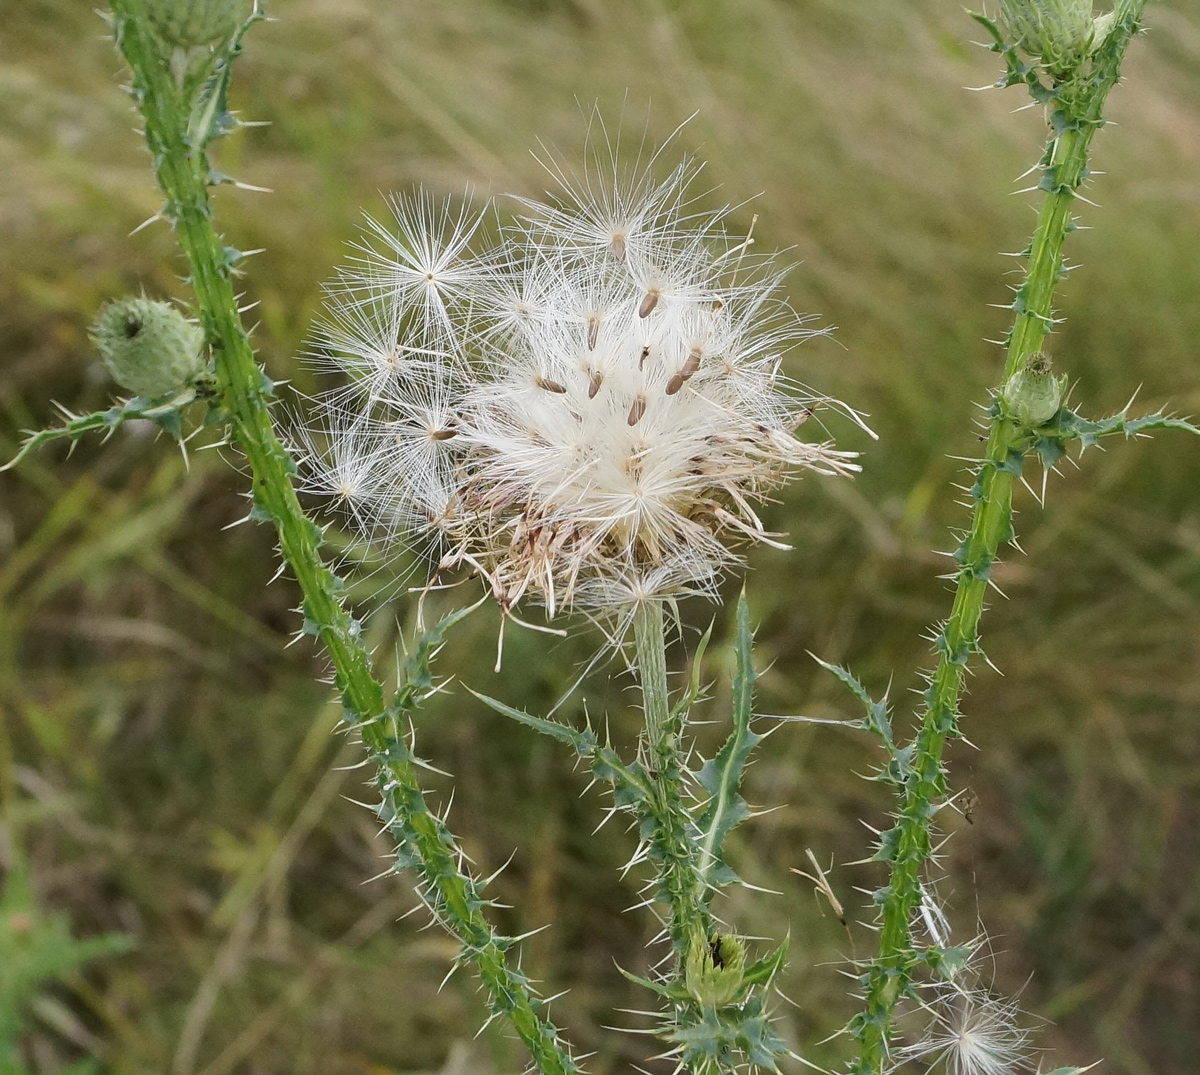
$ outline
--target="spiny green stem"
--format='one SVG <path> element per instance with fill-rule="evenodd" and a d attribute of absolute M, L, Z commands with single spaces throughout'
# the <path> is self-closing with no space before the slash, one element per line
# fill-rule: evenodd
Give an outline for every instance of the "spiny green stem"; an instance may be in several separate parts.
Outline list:
<path fill-rule="evenodd" d="M 660 602 L 646 601 L 638 606 L 634 620 L 636 660 L 643 698 L 645 729 L 642 741 L 643 764 L 651 779 L 650 820 L 654 830 L 650 836 L 651 853 L 659 873 L 660 892 L 670 907 L 668 931 L 680 967 L 695 936 L 706 939 L 712 936 L 712 922 L 703 878 L 697 860 L 699 835 L 686 804 L 677 728 L 673 726 L 668 696 L 663 609 Z"/>
<path fill-rule="evenodd" d="M 851 1024 L 861 1050 L 853 1069 L 856 1075 L 881 1075 L 888 1068 L 891 1025 L 896 1003 L 909 991 L 913 972 L 923 957 L 912 944 L 911 925 L 921 899 L 921 870 L 932 854 L 932 816 L 947 790 L 942 761 L 946 740 L 958 735 L 959 704 L 968 657 L 979 652 L 978 629 L 993 564 L 1001 544 L 1012 538 L 1012 490 L 1028 445 L 1028 431 L 1019 427 L 1000 406 L 993 409 L 985 455 L 972 494 L 974 505 L 969 532 L 955 556 L 959 565 L 952 611 L 937 640 L 938 662 L 931 677 L 894 828 L 882 838 L 891 862 L 890 882 L 875 896 L 882 909 L 879 952 L 864 976 L 866 1008 Z M 1086 177 L 1089 143 L 1101 120 L 1107 93 L 1116 83 L 1127 44 L 1140 25 L 1144 0 L 1123 0 L 1118 5 L 1115 24 L 1069 107 L 1055 99 L 1052 114 L 1055 131 L 1043 159 L 1041 188 L 1046 191 L 1028 253 L 1027 275 L 1014 300 L 1015 321 L 1008 339 L 1005 380 L 1014 375 L 1042 345 L 1052 325 L 1052 297 L 1063 272 L 1062 250 L 1066 235 L 1073 229 L 1072 214 L 1076 191 Z"/>
<path fill-rule="evenodd" d="M 502 943 L 483 916 L 475 882 L 460 869 L 461 853 L 448 829 L 426 806 L 412 757 L 384 703 L 383 687 L 373 675 L 370 657 L 359 641 L 359 626 L 340 602 L 341 583 L 320 558 L 321 531 L 302 511 L 292 484 L 293 463 L 275 435 L 265 396 L 270 388 L 258 367 L 241 320 L 231 278 L 235 254 L 227 250 L 215 228 L 207 188 L 212 176 L 205 153 L 215 113 L 224 111 L 223 99 L 214 93 L 200 114 L 193 114 L 194 96 L 188 95 L 147 28 L 144 0 L 113 0 L 117 44 L 133 71 L 133 90 L 165 202 L 163 216 L 173 224 L 187 260 L 205 334 L 215 354 L 217 389 L 234 435 L 250 465 L 256 517 L 269 518 L 277 528 L 281 550 L 303 593 L 306 626 L 321 638 L 335 669 L 335 683 L 377 764 L 389 822 L 421 878 L 432 907 L 475 965 L 489 995 L 492 1012 L 505 1014 L 544 1075 L 570 1075 L 578 1070 L 553 1028 L 537 1014 L 539 1003 L 523 975 L 508 966 Z M 228 78 L 227 66 L 236 53 L 236 43 L 217 62 L 226 66 L 213 77 Z"/>

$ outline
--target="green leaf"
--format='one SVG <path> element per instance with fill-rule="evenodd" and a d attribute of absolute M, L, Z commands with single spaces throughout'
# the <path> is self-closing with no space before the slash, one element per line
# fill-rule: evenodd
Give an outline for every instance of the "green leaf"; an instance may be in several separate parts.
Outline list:
<path fill-rule="evenodd" d="M 859 726 L 878 735 L 890 752 L 895 753 L 893 734 L 888 712 L 887 695 L 879 701 L 872 698 L 858 679 L 848 670 L 843 667 L 827 663 L 814 655 L 810 654 L 822 668 L 834 675 L 863 705 L 868 713 Z"/>
<path fill-rule="evenodd" d="M 639 763 L 626 764 L 611 746 L 600 744 L 591 730 L 581 731 L 561 722 L 532 715 L 468 688 L 473 695 L 493 710 L 571 747 L 581 759 L 591 761 L 593 776 L 613 786 L 615 804 L 622 808 L 649 801 L 653 795 L 645 772 Z"/>
<path fill-rule="evenodd" d="M 432 662 L 450 630 L 482 605 L 483 598 L 473 604 L 448 614 L 432 627 L 422 633 L 417 639 L 413 651 L 406 660 L 402 672 L 401 683 L 392 706 L 394 710 L 407 712 L 415 706 L 420 694 L 432 688 L 433 684 L 431 668 Z"/>
<path fill-rule="evenodd" d="M 712 637 L 713 625 L 711 623 L 699 640 L 692 662 L 692 672 L 688 688 L 672 708 L 669 719 L 669 724 L 672 729 L 678 728 L 679 724 L 685 719 L 688 712 L 702 692 L 701 678 L 703 656 Z"/>
<path fill-rule="evenodd" d="M 17 863 L 11 868 L 0 892 L 0 1059 L 5 1044 L 12 1042 L 23 1029 L 23 1011 L 44 985 L 61 980 L 87 962 L 100 957 L 128 951 L 132 946 L 130 939 L 122 935 L 105 935 L 79 940 L 74 939 L 66 914 L 46 914 L 36 903 L 27 868 Z"/>
<path fill-rule="evenodd" d="M 636 975 L 617 964 L 615 965 L 620 974 L 628 980 L 674 1003 L 686 1002 L 690 999 L 690 995 L 682 985 L 658 982 Z"/>
<path fill-rule="evenodd" d="M 1003 47 L 1005 42 L 1003 37 L 996 22 L 982 13 L 967 11 L 968 16 L 984 27 L 992 37 L 996 46 Z"/>
<path fill-rule="evenodd" d="M 1087 419 L 1064 407 L 1056 416 L 1052 425 L 1040 431 L 1044 436 L 1063 440 L 1078 439 L 1083 449 L 1096 444 L 1101 437 L 1120 434 L 1133 437 L 1155 429 L 1173 429 L 1194 433 L 1200 433 L 1199 429 L 1189 421 L 1159 412 L 1132 419 L 1123 411 L 1106 419 L 1097 421 Z"/>
<path fill-rule="evenodd" d="M 147 419 L 154 422 L 177 439 L 182 436 L 181 410 L 196 399 L 195 391 L 190 388 L 167 398 L 151 399 L 136 397 L 108 409 L 77 416 L 67 414 L 68 420 L 63 426 L 44 429 L 31 433 L 22 444 L 17 454 L 7 463 L 0 467 L 0 473 L 13 468 L 28 456 L 46 444 L 62 438 L 77 440 L 87 432 L 104 430 L 107 436 L 131 419 Z"/>
<path fill-rule="evenodd" d="M 541 733 L 571 746 L 581 758 L 589 759 L 594 755 L 597 745 L 594 735 L 589 732 L 585 733 L 561 722 L 532 715 L 478 692 L 468 687 L 472 694 L 491 709 Z"/>
<path fill-rule="evenodd" d="M 699 784 L 709 793 L 709 800 L 697 823 L 701 832 L 697 870 L 703 882 L 710 887 L 727 882 L 731 875 L 722 874 L 724 842 L 729 832 L 749 816 L 749 808 L 739 793 L 742 777 L 749 755 L 762 738 L 750 729 L 753 712 L 753 697 L 756 678 L 752 660 L 752 635 L 747 602 L 743 591 L 737 606 L 736 671 L 733 686 L 733 729 L 713 759 L 705 762 L 698 775 Z"/>
<path fill-rule="evenodd" d="M 743 973 L 743 983 L 747 986 L 762 985 L 769 988 L 785 965 L 790 941 L 790 935 L 785 937 L 779 946 L 767 956 L 750 965 Z"/>

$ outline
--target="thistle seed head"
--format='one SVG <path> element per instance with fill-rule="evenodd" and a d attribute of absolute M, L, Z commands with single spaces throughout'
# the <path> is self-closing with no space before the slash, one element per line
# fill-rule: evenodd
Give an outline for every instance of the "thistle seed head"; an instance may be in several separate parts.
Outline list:
<path fill-rule="evenodd" d="M 917 1041 L 899 1051 L 897 1058 L 901 1066 L 907 1061 L 923 1061 L 949 1075 L 1011 1075 L 1034 1070 L 1030 1031 L 1019 1024 L 1020 1009 L 1016 1002 L 996 996 L 980 986 L 945 982 L 936 986 L 933 998 L 924 1004 L 929 1020 Z"/>
<path fill-rule="evenodd" d="M 129 297 L 108 303 L 101 309 L 91 330 L 92 337 L 100 352 L 104 365 L 117 383 L 140 396 L 153 398 L 180 391 L 192 384 L 204 367 L 203 347 L 204 337 L 202 329 L 188 320 L 171 304 L 142 297 Z"/>
<path fill-rule="evenodd" d="M 622 180 L 614 168 L 576 180 L 560 169 L 561 193 L 547 202 L 522 201 L 523 215 L 489 244 L 479 243 L 481 217 L 423 195 L 393 199 L 391 223 L 368 222 L 366 241 L 332 286 L 312 355 L 344 375 L 346 384 L 315 399 L 316 425 L 308 433 L 312 488 L 340 497 L 367 535 L 387 540 L 425 535 L 441 544 L 443 566 L 466 565 L 484 577 L 505 609 L 529 595 L 553 612 L 562 605 L 605 610 L 711 587 L 737 557 L 730 546 L 770 540 L 753 507 L 797 469 L 834 474 L 855 470 L 849 454 L 795 437 L 795 431 L 825 400 L 788 381 L 779 368 L 786 351 L 812 333 L 779 294 L 780 272 L 724 229 L 728 211 L 698 212 L 687 190 L 696 170 L 686 163 L 660 184 L 641 174 Z"/>

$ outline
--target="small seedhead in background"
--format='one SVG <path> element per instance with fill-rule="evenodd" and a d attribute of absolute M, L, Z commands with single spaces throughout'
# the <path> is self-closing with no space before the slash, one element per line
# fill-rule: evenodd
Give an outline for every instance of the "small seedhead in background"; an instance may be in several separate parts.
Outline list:
<path fill-rule="evenodd" d="M 142 397 L 155 398 L 186 389 L 196 381 L 204 369 L 204 334 L 199 326 L 189 321 L 171 304 L 142 297 L 128 297 L 111 302 L 102 308 L 93 325 L 92 334 L 106 368 L 118 384 Z"/>

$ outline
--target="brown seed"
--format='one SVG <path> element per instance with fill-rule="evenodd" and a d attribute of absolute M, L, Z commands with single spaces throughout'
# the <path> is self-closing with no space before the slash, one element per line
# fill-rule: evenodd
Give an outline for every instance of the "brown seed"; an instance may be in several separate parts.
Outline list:
<path fill-rule="evenodd" d="M 626 236 L 622 233 L 614 233 L 611 239 L 611 243 L 613 252 L 616 257 L 623 260 L 626 255 Z"/>
<path fill-rule="evenodd" d="M 588 392 L 588 399 L 594 399 L 601 387 L 603 380 L 602 376 L 599 372 L 593 371 L 590 377 Z"/>
<path fill-rule="evenodd" d="M 453 428 L 445 428 L 436 430 L 430 433 L 431 439 L 435 441 L 444 441 L 452 438 L 457 435 L 457 430 Z"/>
<path fill-rule="evenodd" d="M 650 315 L 657 305 L 660 296 L 658 290 L 651 288 L 645 295 L 639 307 L 638 313 L 639 317 L 644 319 Z"/>
<path fill-rule="evenodd" d="M 641 419 L 644 415 L 646 408 L 646 397 L 638 395 L 635 399 L 632 405 L 627 418 L 627 424 L 631 427 L 635 426 Z"/>
<path fill-rule="evenodd" d="M 566 394 L 567 388 L 558 382 L 541 376 L 534 377 L 534 383 L 537 387 L 549 392 L 557 394 Z"/>
<path fill-rule="evenodd" d="M 589 350 L 594 350 L 597 344 L 600 324 L 600 319 L 596 317 L 588 318 L 587 346 Z"/>
<path fill-rule="evenodd" d="M 675 395 L 687 381 L 698 371 L 702 356 L 699 348 L 692 348 L 689 355 L 680 371 L 670 379 L 666 387 L 666 395 Z"/>
<path fill-rule="evenodd" d="M 643 370 L 646 359 L 650 356 L 650 345 L 644 345 L 639 359 L 639 371 Z"/>

